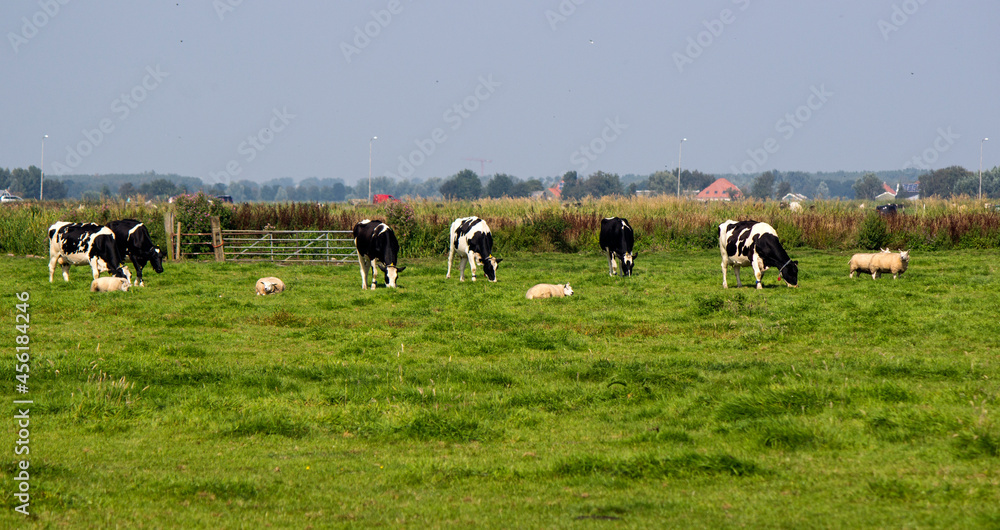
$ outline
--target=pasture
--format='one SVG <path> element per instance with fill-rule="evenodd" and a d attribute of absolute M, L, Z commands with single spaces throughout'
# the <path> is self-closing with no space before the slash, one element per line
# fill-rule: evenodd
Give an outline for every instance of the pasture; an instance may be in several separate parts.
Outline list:
<path fill-rule="evenodd" d="M 1000 278 L 995 251 L 912 252 L 910 269 L 898 279 L 847 278 L 850 252 L 788 249 L 800 271 L 798 290 L 785 287 L 771 270 L 764 274 L 765 290 L 723 288 L 718 249 L 640 252 L 632 278 L 609 278 L 606 258 L 594 252 L 503 255 L 497 283 L 445 280 L 445 258 L 404 259 L 397 290 L 361 291 L 358 267 L 276 266 L 268 264 L 166 263 L 163 275 L 147 271 L 146 286 L 126 293 L 90 294 L 88 270 L 74 267 L 69 282 L 47 282 L 46 260 L 0 256 L 9 287 L 1 294 L 8 346 L 13 346 L 16 292 L 30 291 L 31 517 L 14 512 L 14 405 L 4 420 L 2 527 L 206 527 L 451 526 L 560 528 L 599 524 L 608 528 L 831 527 L 1000 527 Z M 576 294 L 565 299 L 524 300 L 530 285 L 570 281 Z M 254 296 L 254 281 L 273 274 L 288 286 L 280 295 Z M 6 403 L 16 400 L 14 363 L 8 355 L 0 370 Z"/>

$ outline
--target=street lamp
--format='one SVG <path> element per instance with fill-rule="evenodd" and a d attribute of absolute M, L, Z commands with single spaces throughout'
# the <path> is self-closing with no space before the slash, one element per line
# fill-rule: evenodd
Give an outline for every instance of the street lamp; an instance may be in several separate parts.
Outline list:
<path fill-rule="evenodd" d="M 979 176 L 979 199 L 982 200 L 982 170 L 983 148 L 983 142 L 990 140 L 987 138 L 983 138 L 981 141 L 980 159 Z"/>
<path fill-rule="evenodd" d="M 40 179 L 40 192 L 39 199 L 40 203 L 43 199 L 44 179 L 44 151 L 45 139 L 48 138 L 48 135 L 43 135 L 42 143 L 41 156 Z"/>
<path fill-rule="evenodd" d="M 678 164 L 677 177 L 677 196 L 679 199 L 680 193 L 680 184 L 681 164 L 682 144 L 688 139 L 683 138 L 679 144 Z"/>
<path fill-rule="evenodd" d="M 377 140 L 377 136 L 373 136 L 369 142 L 369 176 L 368 180 L 369 188 L 368 193 L 369 203 L 373 202 L 372 201 L 371 181 L 372 175 L 372 145 L 373 141 Z"/>

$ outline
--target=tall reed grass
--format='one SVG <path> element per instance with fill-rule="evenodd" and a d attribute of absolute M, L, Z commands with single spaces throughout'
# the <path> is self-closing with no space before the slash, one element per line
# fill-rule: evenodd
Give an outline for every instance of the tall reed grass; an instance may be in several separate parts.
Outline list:
<path fill-rule="evenodd" d="M 397 232 L 404 256 L 419 257 L 444 254 L 448 249 L 448 227 L 455 218 L 475 215 L 485 219 L 494 234 L 497 255 L 515 252 L 576 252 L 597 249 L 600 218 L 614 216 L 627 218 L 636 231 L 637 250 L 708 249 L 717 246 L 717 226 L 726 219 L 766 221 L 774 226 L 785 246 L 831 250 L 852 250 L 863 248 L 865 218 L 873 214 L 873 205 L 855 201 L 811 201 L 797 213 L 774 201 L 699 202 L 668 197 L 647 198 L 606 198 L 567 202 L 520 199 L 484 199 L 473 201 L 434 201 L 423 199 L 381 204 L 247 203 L 229 207 L 232 215 L 223 221 L 225 229 L 260 230 L 267 226 L 280 229 L 349 230 L 363 218 L 386 220 Z M 877 244 L 895 249 L 935 250 L 1000 248 L 1000 214 L 993 206 L 965 197 L 946 200 L 931 199 L 909 204 L 901 213 L 884 219 L 885 231 Z M 0 251 L 15 254 L 44 254 L 47 250 L 46 228 L 56 220 L 105 223 L 113 219 L 134 218 L 144 222 L 157 243 L 164 246 L 163 214 L 174 205 L 109 201 L 102 203 L 49 202 L 6 205 L 0 209 Z"/>

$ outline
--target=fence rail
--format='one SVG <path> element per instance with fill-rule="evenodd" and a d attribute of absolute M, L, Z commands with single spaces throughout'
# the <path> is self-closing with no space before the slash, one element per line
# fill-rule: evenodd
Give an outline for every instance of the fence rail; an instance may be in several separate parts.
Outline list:
<path fill-rule="evenodd" d="M 345 230 L 222 230 L 217 218 L 212 218 L 212 232 L 206 233 L 184 233 L 181 224 L 170 219 L 166 225 L 172 259 L 213 257 L 217 261 L 264 261 L 294 263 L 316 263 L 341 264 L 356 261 L 356 253 L 352 232 Z"/>

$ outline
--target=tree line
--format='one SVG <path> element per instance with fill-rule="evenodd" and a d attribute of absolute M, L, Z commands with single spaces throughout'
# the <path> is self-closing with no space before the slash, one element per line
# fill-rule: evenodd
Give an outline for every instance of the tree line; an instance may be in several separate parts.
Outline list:
<path fill-rule="evenodd" d="M 248 180 L 208 184 L 197 178 L 149 171 L 137 174 L 45 176 L 43 198 L 51 200 L 65 199 L 99 200 L 108 198 L 165 200 L 176 195 L 201 191 L 211 195 L 230 195 L 235 202 L 338 202 L 369 199 L 369 180 L 364 178 L 351 186 L 338 178 L 307 178 L 297 182 L 291 178 L 277 178 L 260 183 Z M 373 177 L 370 183 L 371 194 L 388 194 L 399 197 L 449 198 L 471 200 L 482 198 L 526 197 L 549 188 L 560 188 L 561 199 L 576 200 L 584 197 L 629 196 L 644 190 L 652 194 L 672 195 L 678 192 L 677 172 L 658 171 L 648 175 L 621 175 L 599 171 L 586 176 L 570 170 L 561 176 L 523 179 L 503 172 L 482 177 L 468 168 L 446 178 L 412 179 L 395 179 L 383 176 Z M 743 196 L 760 200 L 779 199 L 792 192 L 804 195 L 811 199 L 871 199 L 885 191 L 882 183 L 887 182 L 893 189 L 898 182 L 917 182 L 921 197 L 964 195 L 977 196 L 979 192 L 979 174 L 957 166 L 922 173 L 914 169 L 873 173 L 821 173 L 768 171 L 755 175 L 722 175 L 739 188 Z M 38 199 L 41 170 L 34 166 L 26 168 L 0 169 L 0 187 L 24 198 Z M 683 170 L 680 175 L 680 194 L 691 196 L 713 183 L 718 176 L 695 170 Z M 1000 198 L 1000 166 L 982 174 L 982 192 L 985 197 Z"/>

